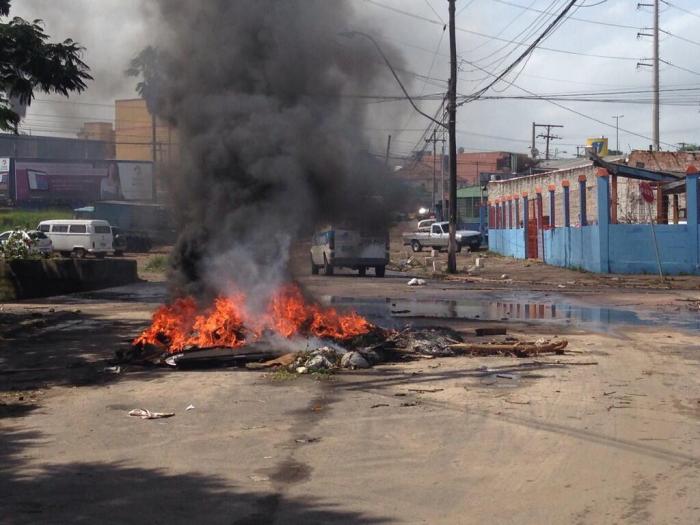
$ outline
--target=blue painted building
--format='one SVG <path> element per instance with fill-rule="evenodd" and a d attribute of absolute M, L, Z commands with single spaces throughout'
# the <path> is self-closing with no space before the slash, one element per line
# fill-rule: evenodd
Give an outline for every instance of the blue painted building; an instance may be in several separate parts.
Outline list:
<path fill-rule="evenodd" d="M 594 188 L 595 202 L 594 213 L 590 213 L 589 191 L 586 191 L 587 178 L 582 175 L 578 182 L 580 188 L 576 196 L 578 212 L 576 225 L 572 225 L 569 181 L 563 188 L 560 208 L 555 204 L 554 188 L 539 188 L 532 196 L 526 192 L 491 201 L 489 205 L 489 246 L 492 251 L 517 258 L 537 257 L 547 264 L 599 273 L 617 273 L 626 274 L 658 272 L 657 252 L 662 272 L 667 275 L 690 274 L 700 275 L 700 252 L 698 192 L 698 172 L 691 166 L 686 177 L 673 183 L 676 188 L 684 186 L 686 224 L 674 219 L 675 224 L 621 224 L 611 219 L 611 181 L 612 177 L 606 168 L 598 168 Z M 656 202 L 661 202 L 665 196 L 660 186 L 661 195 Z"/>

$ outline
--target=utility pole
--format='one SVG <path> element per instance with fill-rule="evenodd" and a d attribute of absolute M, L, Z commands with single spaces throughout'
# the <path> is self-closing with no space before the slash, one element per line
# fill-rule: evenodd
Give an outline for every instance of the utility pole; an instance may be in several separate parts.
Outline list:
<path fill-rule="evenodd" d="M 387 145 L 385 159 L 385 165 L 388 166 L 389 164 L 390 150 L 391 146 L 392 136 L 390 133 L 387 140 Z"/>
<path fill-rule="evenodd" d="M 654 0 L 654 32 L 653 41 L 654 93 L 653 116 L 653 133 L 654 149 L 659 152 L 660 148 L 660 88 L 660 72 L 659 65 L 660 61 L 659 52 L 659 21 L 660 15 L 659 4 L 659 0 Z"/>
<path fill-rule="evenodd" d="M 616 150 L 619 154 L 620 151 L 619 144 L 619 119 L 624 117 L 624 115 L 616 115 L 611 117 L 616 120 Z"/>
<path fill-rule="evenodd" d="M 448 273 L 457 273 L 456 250 L 457 206 L 457 157 L 456 134 L 456 116 L 457 68 L 455 13 L 455 0 L 448 0 L 449 4 L 450 58 L 450 78 L 448 103 L 449 119 L 449 154 L 450 158 L 449 217 Z"/>
<path fill-rule="evenodd" d="M 152 116 L 152 160 L 153 164 L 152 169 L 152 198 L 153 202 L 157 202 L 157 176 L 158 172 L 157 168 L 158 164 L 157 159 L 157 124 L 156 115 L 154 114 Z"/>
<path fill-rule="evenodd" d="M 551 134 L 551 129 L 556 128 L 563 128 L 563 125 L 545 124 L 538 124 L 533 122 L 533 150 L 534 148 L 534 137 L 536 132 L 536 128 L 546 128 L 547 132 L 536 136 L 539 138 L 543 138 L 546 139 L 546 149 L 545 160 L 550 160 L 550 140 L 560 139 L 563 137 L 556 136 Z"/>
<path fill-rule="evenodd" d="M 444 130 L 443 135 L 441 141 L 441 187 L 440 196 L 442 215 L 443 220 L 446 215 L 446 210 L 445 187 L 445 145 Z"/>
<path fill-rule="evenodd" d="M 652 135 L 653 143 L 653 149 L 660 152 L 660 46 L 659 42 L 660 0 L 654 0 L 653 4 L 647 3 L 638 3 L 636 7 L 652 7 L 654 11 L 654 22 L 651 34 L 642 32 L 637 33 L 638 38 L 641 36 L 652 37 L 653 43 L 653 55 L 651 60 L 651 64 L 644 62 L 637 63 L 637 66 L 653 67 L 653 92 L 654 90 L 652 123 L 653 131 Z"/>
<path fill-rule="evenodd" d="M 436 134 L 436 130 L 434 129 L 432 134 L 432 138 L 427 138 L 425 143 L 432 142 L 433 146 L 433 167 L 432 190 L 432 208 L 433 213 L 435 212 L 436 198 L 436 189 L 437 184 L 436 177 L 437 172 L 436 159 L 436 145 L 437 141 Z"/>

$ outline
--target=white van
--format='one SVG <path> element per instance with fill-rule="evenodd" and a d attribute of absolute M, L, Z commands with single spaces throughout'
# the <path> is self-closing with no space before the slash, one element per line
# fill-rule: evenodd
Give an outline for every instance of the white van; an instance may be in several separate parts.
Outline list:
<path fill-rule="evenodd" d="M 47 235 L 52 241 L 54 251 L 60 252 L 62 256 L 85 257 L 88 253 L 102 259 L 105 255 L 114 253 L 112 232 L 110 224 L 103 220 L 48 220 L 40 223 L 37 229 Z"/>

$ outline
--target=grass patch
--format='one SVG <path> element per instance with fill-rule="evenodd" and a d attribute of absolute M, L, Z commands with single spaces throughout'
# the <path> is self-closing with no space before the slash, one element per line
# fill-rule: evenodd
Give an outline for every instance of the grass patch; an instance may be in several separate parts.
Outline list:
<path fill-rule="evenodd" d="M 168 266 L 168 257 L 164 255 L 155 255 L 148 260 L 145 265 L 145 270 L 150 272 L 159 273 L 163 273 L 167 270 Z"/>
<path fill-rule="evenodd" d="M 40 222 L 45 220 L 60 219 L 72 219 L 73 215 L 72 209 L 67 208 L 27 209 L 11 208 L 13 209 L 4 209 L 0 210 L 0 230 L 4 231 L 18 229 L 26 230 L 35 229 Z"/>
<path fill-rule="evenodd" d="M 328 370 L 322 369 L 324 370 L 317 370 L 310 373 L 310 375 L 314 380 L 319 381 L 331 381 L 335 380 L 335 375 L 334 377 L 335 371 L 333 370 Z"/>
<path fill-rule="evenodd" d="M 282 367 L 269 374 L 270 379 L 274 381 L 279 381 L 279 382 L 295 380 L 299 377 L 299 375 L 283 367 Z"/>

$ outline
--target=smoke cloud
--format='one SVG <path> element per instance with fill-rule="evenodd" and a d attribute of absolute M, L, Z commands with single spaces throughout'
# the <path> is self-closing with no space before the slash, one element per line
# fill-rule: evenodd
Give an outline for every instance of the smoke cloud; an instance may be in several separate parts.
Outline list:
<path fill-rule="evenodd" d="M 369 112 L 376 108 L 359 95 L 397 90 L 372 43 L 361 37 L 345 38 L 339 34 L 359 26 L 350 3 L 344 0 L 235 0 L 160 0 L 160 48 L 166 53 L 165 82 L 158 100 L 159 114 L 176 124 L 183 157 L 174 171 L 166 174 L 181 233 L 173 258 L 175 286 L 180 293 L 210 294 L 226 292 L 225 286 L 231 282 L 262 301 L 286 276 L 290 245 L 299 235 L 324 222 L 348 222 L 380 233 L 387 224 L 389 205 L 397 198 L 382 160 L 368 155 L 364 126 Z M 402 58 L 382 43 L 394 66 L 401 67 Z M 359 27 L 370 34 L 371 28 Z"/>

